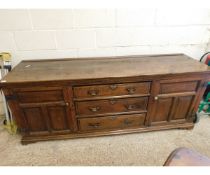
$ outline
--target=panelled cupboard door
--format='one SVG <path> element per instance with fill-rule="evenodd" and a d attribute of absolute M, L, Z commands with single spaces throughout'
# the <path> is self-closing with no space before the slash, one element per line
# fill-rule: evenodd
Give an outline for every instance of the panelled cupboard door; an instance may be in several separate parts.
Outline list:
<path fill-rule="evenodd" d="M 175 97 L 171 97 L 163 98 L 159 97 L 156 101 L 155 109 L 155 113 L 152 119 L 152 125 L 161 124 L 166 124 L 169 122 L 185 122 L 191 113 L 191 106 L 193 102 L 193 100 L 195 96 L 184 96 L 178 97 L 180 96 L 173 96 Z"/>
<path fill-rule="evenodd" d="M 58 102 L 55 106 L 55 104 L 47 105 L 39 104 L 34 105 L 23 106 L 21 107 L 23 115 L 23 119 L 25 123 L 26 128 L 25 132 L 32 135 L 37 134 L 48 134 L 70 132 L 71 128 L 69 119 L 67 111 L 68 110 L 65 104 L 63 103 L 58 104 Z"/>
<path fill-rule="evenodd" d="M 24 120 L 24 124 L 26 127 L 24 128 L 26 133 L 48 133 L 47 122 L 45 120 L 45 116 L 44 116 L 41 108 L 39 107 L 31 107 L 27 108 L 22 108 L 23 114 L 22 119 Z"/>
<path fill-rule="evenodd" d="M 69 102 L 66 94 L 67 90 L 61 87 L 55 87 L 49 88 L 25 88 L 14 90 L 14 94 L 16 98 L 17 98 L 19 102 L 19 106 L 21 110 L 22 125 L 24 128 L 22 127 L 24 133 L 30 135 L 42 134 L 44 135 L 60 133 L 68 133 L 73 131 L 73 124 Z"/>
<path fill-rule="evenodd" d="M 159 81 L 155 82 L 154 87 L 153 95 L 154 97 L 152 105 L 152 110 L 151 114 L 150 125 L 161 125 L 173 123 L 181 123 L 191 119 L 192 117 L 193 109 L 194 103 L 195 105 L 196 95 L 197 91 L 200 89 L 201 85 L 202 84 L 200 80 L 184 80 L 177 82 L 179 81 L 167 80 L 162 80 L 164 81 Z"/>

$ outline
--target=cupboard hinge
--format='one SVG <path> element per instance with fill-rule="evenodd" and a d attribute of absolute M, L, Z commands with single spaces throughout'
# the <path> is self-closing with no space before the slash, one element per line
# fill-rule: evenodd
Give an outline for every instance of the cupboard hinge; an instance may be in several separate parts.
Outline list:
<path fill-rule="evenodd" d="M 24 133 L 28 132 L 28 129 L 24 128 L 20 128 L 19 131 L 20 133 Z"/>
<path fill-rule="evenodd" d="M 6 95 L 5 97 L 6 101 L 11 100 L 16 100 L 17 98 L 17 96 L 13 95 Z"/>
<path fill-rule="evenodd" d="M 208 84 L 208 82 L 204 82 L 206 83 L 203 83 L 203 87 L 206 88 L 207 88 Z"/>

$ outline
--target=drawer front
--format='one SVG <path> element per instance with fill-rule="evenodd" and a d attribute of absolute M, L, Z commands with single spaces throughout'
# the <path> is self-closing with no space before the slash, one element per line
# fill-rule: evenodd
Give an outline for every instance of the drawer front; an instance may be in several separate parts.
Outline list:
<path fill-rule="evenodd" d="M 120 129 L 134 127 L 139 127 L 144 126 L 145 118 L 145 114 L 136 114 L 134 115 L 128 115 L 110 116 L 106 117 L 88 118 L 78 119 L 79 127 L 80 130 L 83 131 L 99 130 L 112 129 Z"/>
<path fill-rule="evenodd" d="M 88 101 L 76 102 L 76 113 L 79 115 L 92 115 L 109 113 L 120 112 L 140 111 L 145 111 L 147 107 L 148 98 L 146 97 L 140 97 L 136 98 L 132 98 L 120 99 L 100 100 Z"/>
<path fill-rule="evenodd" d="M 62 90 L 51 90 L 49 91 L 40 91 L 24 92 L 18 92 L 16 93 L 17 97 L 21 103 L 34 103 L 39 102 L 37 103 L 44 102 L 50 102 L 59 101 L 63 101 L 63 99 L 64 99 Z"/>
<path fill-rule="evenodd" d="M 174 93 L 183 92 L 192 92 L 196 91 L 198 83 L 198 81 L 191 81 L 187 82 L 183 82 L 169 83 L 161 83 L 160 88 L 160 94 Z"/>
<path fill-rule="evenodd" d="M 115 96 L 139 94 L 148 94 L 150 90 L 150 82 L 145 82 L 141 83 L 137 83 L 119 84 L 101 85 L 91 86 L 87 86 L 75 87 L 74 90 L 74 96 L 77 98 L 89 98 L 94 97 L 111 96 Z"/>

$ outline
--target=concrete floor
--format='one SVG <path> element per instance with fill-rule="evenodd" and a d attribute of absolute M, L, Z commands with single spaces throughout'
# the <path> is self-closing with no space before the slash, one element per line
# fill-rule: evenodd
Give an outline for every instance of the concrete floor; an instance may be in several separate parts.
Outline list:
<path fill-rule="evenodd" d="M 78 139 L 55 141 L 40 142 L 23 146 L 20 143 L 20 135 L 10 135 L 0 124 L 0 165 L 27 165 L 31 166 L 36 165 L 65 165 L 69 166 L 74 165 L 128 165 L 144 165 L 161 166 L 172 151 L 179 147 L 186 147 L 191 148 L 209 157 L 210 157 L 210 117 L 203 116 L 200 121 L 193 130 L 176 130 L 160 131 L 135 134 L 130 134 L 115 136 L 108 136 L 92 138 Z"/>

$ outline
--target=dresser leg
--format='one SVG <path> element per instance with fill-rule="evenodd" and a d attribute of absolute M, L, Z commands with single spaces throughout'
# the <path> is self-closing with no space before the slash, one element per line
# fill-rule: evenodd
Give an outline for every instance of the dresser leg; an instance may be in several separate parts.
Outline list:
<path fill-rule="evenodd" d="M 36 143 L 38 141 L 27 141 L 22 139 L 21 142 L 22 145 L 27 145 L 32 143 Z"/>
<path fill-rule="evenodd" d="M 192 130 L 194 127 L 194 125 L 190 126 L 184 127 L 179 128 L 179 129 Z"/>
<path fill-rule="evenodd" d="M 188 130 L 192 130 L 194 127 L 194 125 L 186 128 Z"/>

